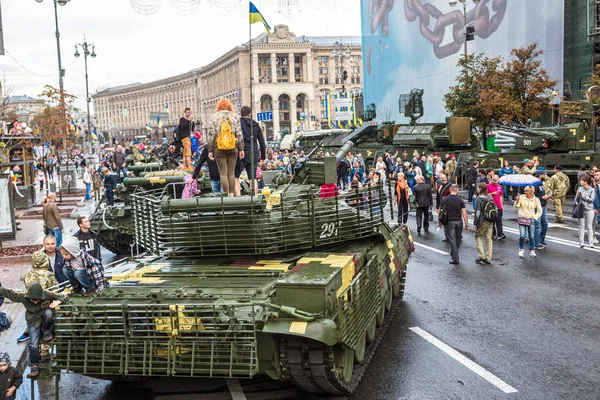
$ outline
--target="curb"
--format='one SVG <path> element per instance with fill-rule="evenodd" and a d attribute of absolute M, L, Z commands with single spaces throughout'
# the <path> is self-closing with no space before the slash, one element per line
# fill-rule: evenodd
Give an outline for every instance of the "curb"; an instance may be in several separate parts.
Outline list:
<path fill-rule="evenodd" d="M 0 257 L 0 265 L 4 265 L 11 264 L 17 262 L 26 262 L 31 260 L 31 254 L 25 254 L 27 255 L 11 256 L 6 256 Z"/>

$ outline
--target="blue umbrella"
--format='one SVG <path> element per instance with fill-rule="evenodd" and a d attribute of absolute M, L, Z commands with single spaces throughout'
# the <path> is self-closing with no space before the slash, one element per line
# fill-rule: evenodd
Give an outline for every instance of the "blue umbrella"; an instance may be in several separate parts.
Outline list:
<path fill-rule="evenodd" d="M 512 174 L 508 175 L 505 175 L 498 180 L 498 183 L 504 185 L 524 187 L 527 186 L 537 186 L 542 184 L 541 180 L 531 175 L 527 174 Z"/>

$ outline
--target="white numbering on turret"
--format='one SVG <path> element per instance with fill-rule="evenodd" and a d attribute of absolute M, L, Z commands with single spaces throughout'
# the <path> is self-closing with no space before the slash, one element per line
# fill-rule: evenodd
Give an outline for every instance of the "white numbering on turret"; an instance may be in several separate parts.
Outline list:
<path fill-rule="evenodd" d="M 523 145 L 526 146 L 531 146 L 532 144 L 532 140 L 523 140 Z"/>
<path fill-rule="evenodd" d="M 321 230 L 320 239 L 328 238 L 334 236 L 338 236 L 340 228 L 341 228 L 342 221 L 336 221 L 338 222 L 325 223 L 322 225 Z"/>

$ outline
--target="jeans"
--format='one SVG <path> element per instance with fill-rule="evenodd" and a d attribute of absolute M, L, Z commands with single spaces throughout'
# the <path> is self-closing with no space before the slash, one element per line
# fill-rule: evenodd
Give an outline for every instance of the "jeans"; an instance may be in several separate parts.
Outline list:
<path fill-rule="evenodd" d="M 58 249 L 62 243 L 62 229 L 59 227 L 49 230 L 51 231 L 48 233 L 56 238 L 56 245 Z"/>
<path fill-rule="evenodd" d="M 535 240 L 534 223 L 528 226 L 523 225 L 519 225 L 519 235 L 520 233 L 519 242 L 519 249 L 522 250 L 524 249 L 525 239 L 527 236 L 529 240 L 529 246 L 530 250 L 535 250 Z"/>
<path fill-rule="evenodd" d="M 503 209 L 498 209 L 498 213 L 496 221 L 493 225 L 493 235 L 496 236 L 504 236 L 503 229 L 503 220 L 502 222 L 503 214 Z"/>
<path fill-rule="evenodd" d="M 211 184 L 211 189 L 213 193 L 221 193 L 222 191 L 221 183 L 220 180 L 212 180 L 212 179 L 210 180 Z"/>
<path fill-rule="evenodd" d="M 417 207 L 416 210 L 416 216 L 417 230 L 420 231 L 422 226 L 426 232 L 429 230 L 429 207 Z"/>
<path fill-rule="evenodd" d="M 476 201 L 477 197 L 474 197 L 472 200 L 473 211 L 474 210 L 476 210 Z"/>
<path fill-rule="evenodd" d="M 40 358 L 39 351 L 39 344 L 40 336 L 41 332 L 45 332 L 49 331 L 52 332 L 53 328 L 53 319 L 54 309 L 46 308 L 41 315 L 41 323 L 39 327 L 29 326 L 29 334 L 30 340 L 28 345 L 30 354 L 30 363 L 35 364 L 39 363 Z"/>
<path fill-rule="evenodd" d="M 461 243 L 462 237 L 463 221 L 449 221 L 447 225 L 444 227 L 446 235 L 449 240 L 451 248 L 451 257 L 454 262 L 459 262 L 459 256 L 458 251 Z"/>
<path fill-rule="evenodd" d="M 127 171 L 126 167 L 121 166 L 117 166 L 117 172 L 116 170 L 117 180 L 120 180 L 120 173 L 122 170 L 123 174 L 123 178 L 127 177 Z"/>
<path fill-rule="evenodd" d="M 504 201 L 508 201 L 509 197 L 509 192 L 510 186 L 508 185 L 502 185 L 503 195 Z"/>
<path fill-rule="evenodd" d="M 475 193 L 476 189 L 476 185 L 474 184 L 469 184 L 468 201 L 468 202 L 472 202 L 473 201 L 473 197 Z"/>
<path fill-rule="evenodd" d="M 535 244 L 536 246 L 545 241 L 546 235 L 548 228 L 548 220 L 546 208 L 544 205 L 542 208 L 542 214 L 538 221 L 533 221 L 535 232 Z"/>
<path fill-rule="evenodd" d="M 86 190 L 86 195 L 85 199 L 89 201 L 90 199 L 91 201 L 91 183 L 87 183 L 85 184 Z"/>
<path fill-rule="evenodd" d="M 105 191 L 106 197 L 108 201 L 110 206 L 113 206 L 114 204 L 114 192 L 110 189 Z"/>
<path fill-rule="evenodd" d="M 593 223 L 595 214 L 593 209 L 588 211 L 584 211 L 584 215 L 583 218 L 578 219 L 579 229 L 579 239 L 580 245 L 583 245 L 586 231 L 587 231 L 588 239 L 590 245 L 593 245 L 594 237 L 594 230 Z"/>
<path fill-rule="evenodd" d="M 93 288 L 94 284 L 90 281 L 85 270 L 83 269 L 78 269 L 74 271 L 67 268 L 63 268 L 64 273 L 73 288 L 82 288 L 87 290 Z"/>

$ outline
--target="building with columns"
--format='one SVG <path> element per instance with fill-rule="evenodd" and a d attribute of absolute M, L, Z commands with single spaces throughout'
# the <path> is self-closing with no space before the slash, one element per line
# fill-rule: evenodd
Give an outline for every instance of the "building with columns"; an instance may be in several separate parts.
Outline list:
<path fill-rule="evenodd" d="M 273 112 L 273 120 L 261 122 L 264 132 L 269 140 L 277 139 L 284 131 L 317 129 L 326 124 L 326 95 L 342 92 L 362 93 L 362 51 L 359 37 L 298 37 L 284 25 L 277 25 L 270 34 L 263 33 L 253 40 L 251 56 L 248 43 L 235 47 L 211 63 L 195 70 L 169 78 L 143 84 L 138 83 L 104 90 L 92 96 L 99 129 L 119 139 L 147 133 L 146 124 L 150 124 L 153 128 L 150 136 L 168 137 L 168 129 L 176 124 L 183 113 L 185 107 L 190 107 L 196 120 L 196 129 L 204 131 L 219 99 L 225 97 L 230 100 L 238 113 L 243 105 L 252 105 L 254 118 L 258 112 Z M 163 112 L 165 104 L 169 104 L 169 118 L 159 130 L 155 121 L 150 120 L 150 112 Z M 252 95 L 250 91 L 250 79 L 251 67 L 253 76 Z M 347 72 L 347 80 L 343 80 L 343 71 Z"/>

